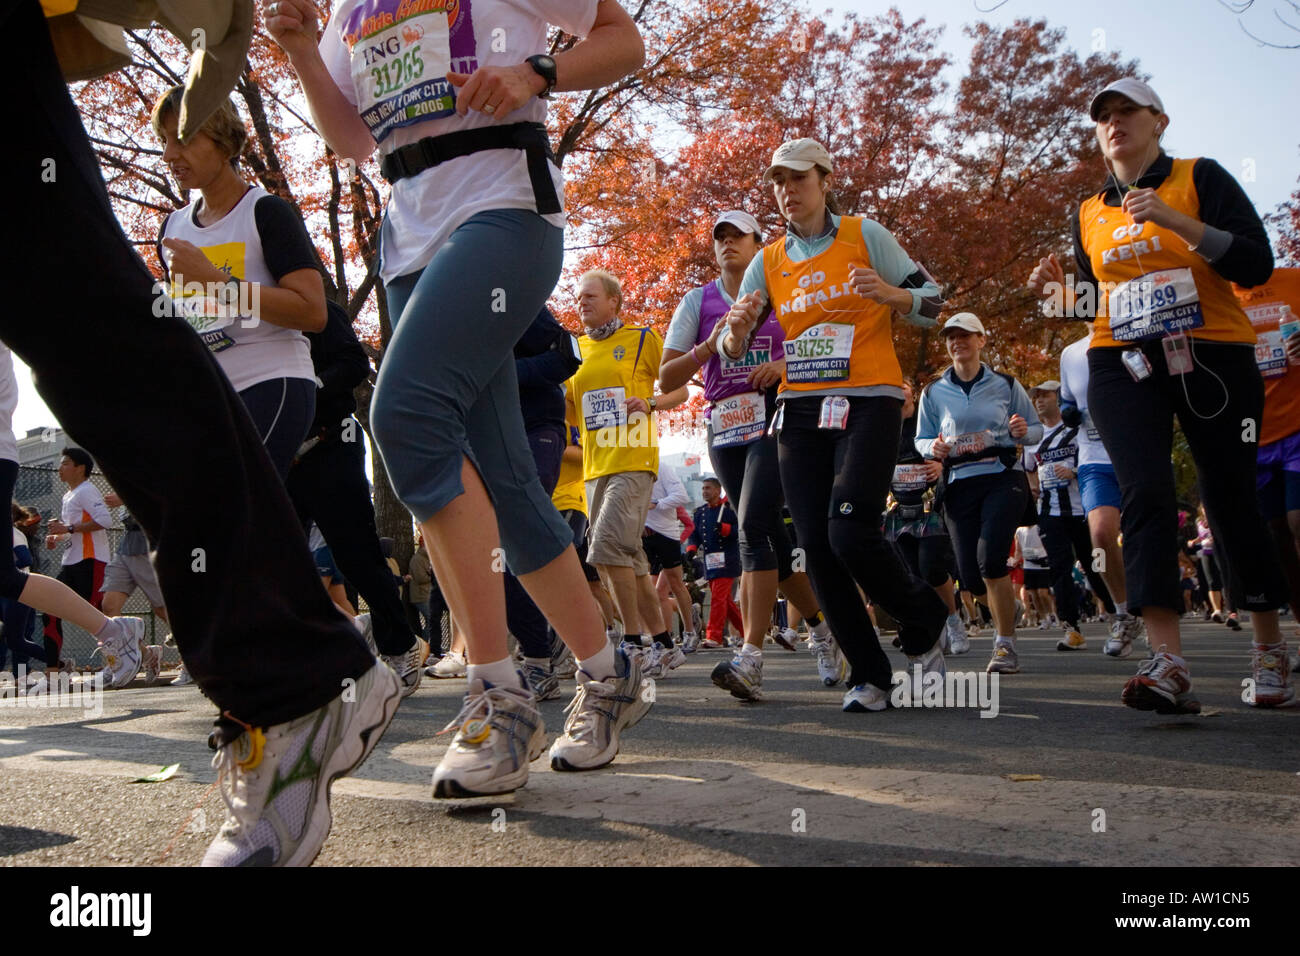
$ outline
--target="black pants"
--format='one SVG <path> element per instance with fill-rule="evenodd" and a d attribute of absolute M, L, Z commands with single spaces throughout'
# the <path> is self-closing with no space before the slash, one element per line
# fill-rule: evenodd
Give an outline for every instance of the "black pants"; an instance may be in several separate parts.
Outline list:
<path fill-rule="evenodd" d="M 337 612 L 319 582 L 306 540 L 281 482 L 239 397 L 193 330 L 178 318 L 154 315 L 155 281 L 114 218 L 104 182 L 55 58 L 40 5 L 28 0 L 0 12 L 0 25 L 14 47 L 0 65 L 9 123 L 24 131 L 0 153 L 0 178 L 8 185 L 4 262 L 24 281 L 11 283 L 0 319 L 0 337 L 33 369 L 39 393 L 74 440 L 89 450 L 157 548 L 156 569 L 179 648 L 195 680 L 220 710 L 257 727 L 283 723 L 322 706 L 340 694 L 344 680 L 361 676 L 374 662 L 355 629 Z M 75 281 L 76 295 L 53 294 L 66 289 Z"/>
<path fill-rule="evenodd" d="M 1257 434 L 1263 411 L 1263 384 L 1250 345 L 1195 342 L 1193 357 L 1195 368 L 1184 376 L 1169 376 L 1159 339 L 1143 344 L 1143 351 L 1153 367 L 1150 377 L 1136 383 L 1122 363 L 1120 347 L 1089 349 L 1089 407 L 1114 466 L 1121 491 L 1125 573 L 1131 612 L 1153 605 L 1181 613 L 1184 608 L 1177 554 L 1177 502 L 1172 460 L 1172 423 L 1176 414 L 1196 465 L 1199 486 L 1219 556 L 1229 568 L 1228 583 L 1235 607 L 1250 611 L 1276 610 L 1286 602 L 1285 585 L 1271 549 L 1265 545 L 1268 533 L 1256 500 Z"/>
<path fill-rule="evenodd" d="M 248 411 L 278 474 L 284 479 L 287 475 L 297 452 L 307 435 L 315 415 L 316 385 L 314 381 L 298 378 L 278 378 L 256 384 L 238 393 Z"/>
<path fill-rule="evenodd" d="M 1024 518 L 1029 492 L 1022 473 L 1012 470 L 1005 470 L 999 473 L 958 479 L 947 484 L 943 504 L 945 519 L 957 563 L 962 588 L 980 597 L 986 593 L 985 579 L 996 580 L 1008 576 L 1007 559 L 1010 555 L 1015 533 Z"/>
<path fill-rule="evenodd" d="M 764 436 L 746 445 L 714 447 L 711 425 L 708 436 L 710 459 L 716 475 L 721 481 L 729 499 L 736 504 L 739 532 L 741 566 L 743 571 L 778 570 L 778 580 L 784 580 L 792 574 L 792 546 L 786 533 L 782 509 L 784 505 L 776 438 Z M 767 418 L 770 422 L 775 409 L 774 390 L 769 390 Z"/>
<path fill-rule="evenodd" d="M 893 542 L 911 573 L 923 580 L 932 587 L 939 587 L 950 579 L 952 566 L 954 562 L 950 539 L 947 535 L 936 534 L 919 537 L 909 534 L 900 534 Z"/>
<path fill-rule="evenodd" d="M 1062 623 L 1077 628 L 1079 621 L 1079 600 L 1072 573 L 1075 559 L 1079 560 L 1095 596 L 1109 613 L 1114 613 L 1115 607 L 1104 581 L 1092 567 L 1093 559 L 1091 537 L 1086 518 L 1079 516 L 1040 516 L 1038 525 L 1043 543 L 1047 550 L 1058 616 Z"/>
<path fill-rule="evenodd" d="M 904 653 L 920 656 L 933 646 L 948 614 L 942 601 L 927 584 L 909 572 L 881 531 L 881 516 L 894 467 L 901 426 L 902 401 L 886 397 L 852 397 L 845 429 L 819 429 L 817 425 L 822 398 L 786 398 L 779 440 L 780 474 L 801 547 L 805 550 L 811 582 L 825 616 L 850 665 L 850 686 L 868 682 L 888 692 L 892 687 L 892 670 L 857 588 L 861 589 L 897 621 Z"/>
<path fill-rule="evenodd" d="M 375 515 L 364 467 L 364 437 L 360 425 L 349 419 L 351 427 L 317 444 L 291 467 L 285 484 L 304 530 L 315 520 L 339 570 L 369 605 L 375 640 L 381 653 L 392 655 L 405 653 L 415 641 L 394 577 L 384 557 L 376 527 Z"/>
<path fill-rule="evenodd" d="M 538 659 L 551 658 L 551 640 L 548 634 L 547 621 L 513 573 L 505 568 L 505 592 L 508 628 L 518 641 L 525 656 Z M 565 445 L 565 426 L 561 423 L 534 427 L 526 433 L 542 486 L 548 496 L 552 494 L 558 481 L 562 456 Z"/>

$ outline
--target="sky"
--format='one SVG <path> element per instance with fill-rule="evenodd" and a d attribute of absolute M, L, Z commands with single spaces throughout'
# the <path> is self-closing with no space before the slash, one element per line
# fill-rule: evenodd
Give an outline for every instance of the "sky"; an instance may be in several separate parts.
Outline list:
<path fill-rule="evenodd" d="M 946 26 L 940 45 L 962 66 L 971 46 L 960 27 L 981 20 L 1005 27 L 1019 18 L 1044 18 L 1067 31 L 1067 42 L 1085 57 L 1097 46 L 1119 53 L 1124 60 L 1136 58 L 1162 99 L 1172 122 L 1164 143 L 1172 154 L 1183 157 L 1212 156 L 1237 177 L 1261 214 L 1271 212 L 1297 188 L 1300 156 L 1300 50 L 1273 49 L 1262 46 L 1241 30 L 1243 25 L 1257 36 L 1275 44 L 1300 44 L 1300 16 L 1285 0 L 1257 0 L 1239 15 L 1217 0 L 1149 0 L 1144 4 L 1107 0 L 1033 2 L 1026 0 L 915 0 L 898 6 L 907 20 L 925 17 L 929 24 Z M 20 396 L 13 427 L 20 437 L 27 429 L 56 423 L 35 390 L 28 369 L 15 359 Z M 813 0 L 812 10 L 831 9 L 831 24 L 848 11 L 869 16 L 884 13 L 892 4 L 873 0 Z M 1287 18 L 1299 29 L 1289 30 L 1277 17 Z M 948 79 L 954 86 L 961 72 L 954 69 Z M 680 447 L 680 441 L 668 440 L 665 447 Z"/>

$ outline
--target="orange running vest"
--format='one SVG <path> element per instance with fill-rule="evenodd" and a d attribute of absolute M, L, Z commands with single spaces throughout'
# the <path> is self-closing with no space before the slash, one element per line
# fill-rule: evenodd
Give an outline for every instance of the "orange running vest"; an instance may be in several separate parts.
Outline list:
<path fill-rule="evenodd" d="M 1183 307 L 1189 273 L 1195 288 L 1204 325 L 1185 330 L 1197 340 L 1249 344 L 1255 343 L 1255 332 L 1233 293 L 1231 283 L 1221 276 L 1178 235 L 1150 221 L 1139 226 L 1119 207 L 1107 206 L 1100 196 L 1092 196 L 1080 205 L 1079 221 L 1082 243 L 1099 286 L 1095 305 L 1097 318 L 1090 348 L 1131 346 L 1134 342 L 1117 340 L 1112 334 L 1112 294 L 1117 286 L 1151 274 L 1156 309 L 1162 307 L 1161 296 L 1171 288 L 1179 287 L 1178 309 Z M 1172 172 L 1155 191 L 1162 201 L 1176 210 L 1199 219 L 1199 200 L 1193 180 L 1194 159 L 1173 160 Z M 1143 297 L 1124 297 L 1121 292 L 1119 302 L 1127 298 L 1130 304 Z"/>

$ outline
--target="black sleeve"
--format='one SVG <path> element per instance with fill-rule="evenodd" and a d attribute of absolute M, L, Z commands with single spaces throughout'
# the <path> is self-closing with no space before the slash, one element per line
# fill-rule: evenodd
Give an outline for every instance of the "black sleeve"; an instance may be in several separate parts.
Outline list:
<path fill-rule="evenodd" d="M 547 309 L 543 308 L 521 337 L 514 349 L 518 381 L 521 388 L 539 387 L 545 385 L 561 385 L 577 371 L 581 361 L 572 336 L 564 329 Z"/>
<path fill-rule="evenodd" d="M 1084 287 L 1091 287 L 1092 293 L 1091 298 L 1093 304 L 1090 315 L 1081 315 L 1072 309 L 1066 312 L 1064 319 L 1094 319 L 1099 311 L 1097 281 L 1091 265 L 1091 260 L 1083 244 L 1078 208 L 1071 215 L 1071 226 L 1073 238 L 1075 265 L 1075 287 L 1076 305 Z"/>
<path fill-rule="evenodd" d="M 164 218 L 160 224 L 155 244 L 156 253 L 162 269 L 164 282 L 170 283 L 170 273 L 164 253 L 164 249 L 162 245 L 162 241 L 165 236 L 167 226 L 170 220 L 172 213 L 168 213 Z"/>
<path fill-rule="evenodd" d="M 1244 287 L 1259 286 L 1268 280 L 1274 268 L 1273 252 L 1263 224 L 1253 205 L 1236 179 L 1214 160 L 1201 157 L 1195 161 L 1192 177 L 1200 202 L 1200 219 L 1206 224 L 1232 234 L 1232 242 L 1227 252 L 1210 265 L 1219 275 Z"/>
<path fill-rule="evenodd" d="M 356 337 L 346 310 L 335 302 L 327 299 L 327 324 L 320 333 L 305 333 L 310 343 L 312 359 L 316 375 L 321 381 L 321 389 L 343 388 L 351 390 L 361 383 L 369 373 L 370 368 L 367 355 Z"/>
<path fill-rule="evenodd" d="M 273 277 L 278 281 L 285 275 L 297 270 L 318 268 L 318 258 L 302 221 L 287 202 L 276 196 L 264 196 L 257 201 L 254 212 L 256 227 L 261 241 L 264 260 Z"/>

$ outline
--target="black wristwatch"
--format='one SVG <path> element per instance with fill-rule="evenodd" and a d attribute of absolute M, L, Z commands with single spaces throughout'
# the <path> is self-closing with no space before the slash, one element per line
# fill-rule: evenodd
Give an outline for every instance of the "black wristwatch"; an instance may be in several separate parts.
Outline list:
<path fill-rule="evenodd" d="M 528 57 L 525 62 L 539 75 L 546 81 L 546 88 L 537 96 L 541 99 L 548 99 L 552 90 L 557 83 L 557 70 L 555 61 L 550 55 L 540 54 Z"/>

